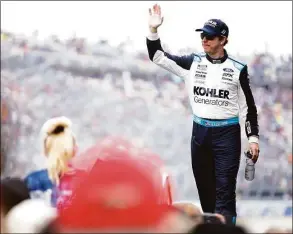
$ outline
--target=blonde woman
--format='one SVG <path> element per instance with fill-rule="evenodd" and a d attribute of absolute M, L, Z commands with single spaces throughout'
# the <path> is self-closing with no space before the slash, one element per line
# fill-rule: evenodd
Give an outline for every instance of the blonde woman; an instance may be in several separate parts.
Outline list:
<path fill-rule="evenodd" d="M 72 167 L 70 162 L 76 154 L 77 149 L 75 137 L 71 128 L 72 122 L 66 117 L 63 116 L 50 119 L 45 122 L 41 130 L 42 146 L 44 155 L 47 159 L 47 169 L 36 171 L 27 176 L 25 180 L 31 192 L 43 192 L 52 191 L 51 200 L 52 205 L 61 208 L 66 206 L 67 201 L 69 201 L 72 193 L 72 189 L 75 183 L 77 183 L 84 173 L 83 171 Z"/>

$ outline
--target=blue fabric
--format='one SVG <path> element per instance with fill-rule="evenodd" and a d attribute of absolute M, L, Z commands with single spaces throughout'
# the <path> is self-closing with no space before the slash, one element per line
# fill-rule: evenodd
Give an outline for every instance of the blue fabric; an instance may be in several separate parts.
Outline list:
<path fill-rule="evenodd" d="M 221 36 L 219 35 L 223 36 L 228 37 L 229 33 L 229 29 L 227 25 L 221 20 L 219 19 L 210 19 L 203 25 L 205 26 L 199 29 L 196 29 L 196 31 L 202 31 L 212 35 Z"/>
<path fill-rule="evenodd" d="M 45 192 L 49 190 L 52 190 L 51 203 L 54 207 L 56 204 L 57 192 L 56 188 L 52 182 L 49 178 L 47 169 L 41 169 L 43 170 L 38 170 L 33 172 L 28 175 L 27 176 L 24 180 L 30 192 L 30 193 L 39 191 L 41 192 Z"/>
<path fill-rule="evenodd" d="M 237 117 L 232 118 L 224 120 L 209 120 L 198 117 L 194 115 L 193 116 L 193 120 L 198 124 L 202 125 L 206 127 L 222 127 L 232 125 L 239 124 L 239 118 Z"/>
<path fill-rule="evenodd" d="M 235 215 L 232 219 L 232 222 L 235 226 L 236 224 L 236 219 Z"/>
<path fill-rule="evenodd" d="M 193 130 L 191 143 L 192 165 L 193 172 L 195 179 L 202 208 L 205 213 L 218 213 L 225 216 L 236 217 L 236 180 L 240 164 L 241 148 L 241 143 L 240 124 L 214 128 L 206 127 L 195 122 L 193 122 Z"/>

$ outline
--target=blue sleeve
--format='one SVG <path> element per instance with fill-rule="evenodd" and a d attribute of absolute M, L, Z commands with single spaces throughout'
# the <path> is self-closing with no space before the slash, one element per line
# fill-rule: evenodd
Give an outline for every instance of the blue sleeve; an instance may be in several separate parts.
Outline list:
<path fill-rule="evenodd" d="M 24 179 L 27 186 L 30 192 L 36 191 L 40 191 L 44 192 L 48 190 L 53 188 L 53 185 L 48 176 L 48 174 L 47 170 L 40 170 L 31 173 Z"/>

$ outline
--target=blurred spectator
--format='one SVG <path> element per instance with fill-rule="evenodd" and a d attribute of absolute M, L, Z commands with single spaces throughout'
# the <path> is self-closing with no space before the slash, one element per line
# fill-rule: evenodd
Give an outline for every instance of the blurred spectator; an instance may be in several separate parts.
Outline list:
<path fill-rule="evenodd" d="M 23 201 L 16 206 L 11 209 L 7 215 L 6 220 L 7 229 L 8 233 L 38 233 L 42 231 L 47 225 L 55 219 L 57 214 L 55 210 L 44 202 L 43 200 L 37 199 L 29 199 Z"/>
<path fill-rule="evenodd" d="M 1 179 L 1 208 L 5 215 L 15 206 L 19 204 L 21 202 L 25 200 L 30 198 L 29 193 L 29 191 L 24 181 L 19 178 L 4 178 L 6 179 Z"/>
<path fill-rule="evenodd" d="M 191 203 L 185 202 L 177 202 L 173 204 L 175 205 L 174 206 L 182 211 L 188 215 L 191 216 L 191 217 L 200 215 L 202 213 L 200 209 L 195 205 Z"/>
<path fill-rule="evenodd" d="M 179 232 L 186 231 L 194 224 L 190 220 L 181 215 L 179 211 L 170 205 L 160 204 L 160 199 L 162 191 L 162 186 L 159 188 L 152 178 L 152 172 L 149 168 L 147 162 L 136 159 L 125 155 L 125 156 L 106 158 L 108 159 L 96 163 L 82 184 L 76 189 L 71 206 L 66 209 L 60 211 L 60 215 L 57 219 L 56 224 L 59 229 L 64 232 L 80 231 L 85 232 L 113 232 L 126 232 Z M 120 154 L 128 154 L 126 151 Z"/>
<path fill-rule="evenodd" d="M 221 234 L 219 233 L 226 234 L 245 234 L 246 232 L 243 228 L 239 227 L 232 226 L 228 226 L 221 224 L 201 224 L 197 226 L 190 232 L 188 233 L 197 234 L 210 234 L 214 233 Z"/>

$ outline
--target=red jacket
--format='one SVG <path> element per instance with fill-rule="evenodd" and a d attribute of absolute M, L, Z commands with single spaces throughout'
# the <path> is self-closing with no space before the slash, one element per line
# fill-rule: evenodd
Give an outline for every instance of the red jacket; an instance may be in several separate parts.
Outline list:
<path fill-rule="evenodd" d="M 83 179 L 87 174 L 88 173 L 84 170 L 76 169 L 71 166 L 70 171 L 61 176 L 59 185 L 57 187 L 57 199 L 56 204 L 57 210 L 63 209 L 70 205 L 71 199 L 74 194 L 74 189 L 78 187 L 81 182 L 82 184 Z"/>

